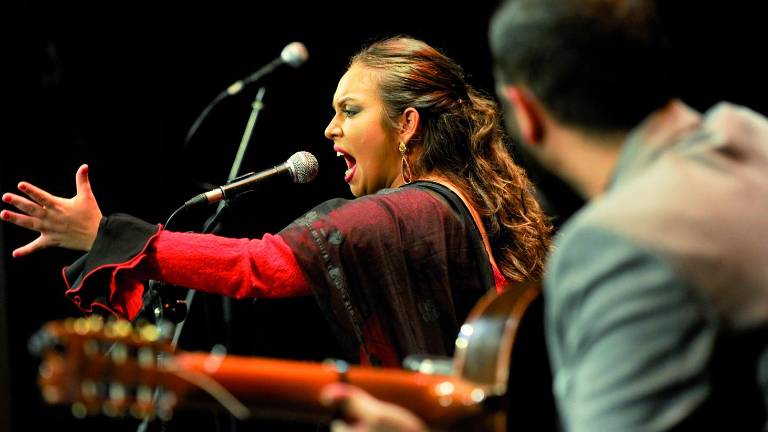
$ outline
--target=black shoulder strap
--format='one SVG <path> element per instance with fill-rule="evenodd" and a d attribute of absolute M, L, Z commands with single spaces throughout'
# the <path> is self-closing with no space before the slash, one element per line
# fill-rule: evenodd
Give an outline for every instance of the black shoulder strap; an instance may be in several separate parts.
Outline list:
<path fill-rule="evenodd" d="M 448 188 L 438 183 L 430 181 L 415 181 L 404 186 L 407 187 L 415 187 L 431 191 L 438 194 L 445 199 L 454 211 L 456 211 L 471 228 L 468 231 L 474 243 L 480 246 L 475 249 L 478 250 L 478 259 L 482 258 L 482 262 L 487 263 L 487 266 L 483 266 L 483 278 L 491 283 L 489 286 L 495 287 L 495 282 L 490 261 L 479 228 L 476 223 L 469 210 L 461 198 L 454 192 Z"/>

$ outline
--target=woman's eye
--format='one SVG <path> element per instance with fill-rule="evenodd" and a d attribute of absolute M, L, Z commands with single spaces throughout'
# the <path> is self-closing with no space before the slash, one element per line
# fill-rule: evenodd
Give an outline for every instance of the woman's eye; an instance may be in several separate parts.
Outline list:
<path fill-rule="evenodd" d="M 350 109 L 346 109 L 342 111 L 346 117 L 353 117 L 354 115 L 358 113 L 358 112 L 359 111 Z"/>

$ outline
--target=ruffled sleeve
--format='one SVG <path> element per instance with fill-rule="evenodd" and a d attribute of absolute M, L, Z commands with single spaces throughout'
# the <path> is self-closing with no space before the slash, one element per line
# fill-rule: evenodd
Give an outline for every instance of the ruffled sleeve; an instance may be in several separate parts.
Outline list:
<path fill-rule="evenodd" d="M 116 214 L 101 219 L 97 237 L 90 252 L 79 259 L 71 265 L 63 269 L 63 275 L 67 288 L 65 295 L 71 300 L 84 312 L 95 312 L 95 308 L 101 309 L 113 314 L 132 319 L 140 311 L 144 286 L 142 281 L 132 278 L 127 278 L 121 282 L 121 272 L 135 268 L 145 257 L 145 252 L 151 240 L 157 236 L 162 227 L 150 224 L 131 216 L 123 214 Z"/>

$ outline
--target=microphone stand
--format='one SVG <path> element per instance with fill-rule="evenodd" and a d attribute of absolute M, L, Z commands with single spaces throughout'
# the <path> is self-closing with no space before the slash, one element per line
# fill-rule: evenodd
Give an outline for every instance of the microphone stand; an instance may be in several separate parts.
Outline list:
<path fill-rule="evenodd" d="M 260 113 L 264 106 L 262 101 L 265 93 L 265 87 L 261 86 L 258 90 L 254 100 L 251 105 L 252 109 L 248 120 L 237 152 L 229 173 L 227 181 L 230 182 L 234 180 L 238 177 L 244 156 L 250 142 L 254 127 Z M 228 348 L 230 348 L 232 332 L 231 327 L 233 317 L 232 312 L 233 300 L 229 297 L 222 297 L 222 313 L 225 331 L 225 340 Z M 226 204 L 227 200 L 222 200 L 217 207 L 217 211 L 211 219 L 206 223 L 206 227 L 213 227 L 212 230 L 217 229 L 220 215 Z M 190 290 L 189 298 L 193 291 Z"/>
<path fill-rule="evenodd" d="M 252 104 L 252 110 L 227 180 L 229 183 L 237 177 L 245 153 L 250 142 L 254 126 L 263 105 L 262 101 L 265 93 L 265 87 L 260 87 Z M 182 318 L 178 319 L 178 310 L 170 313 L 177 318 L 173 320 L 176 324 L 171 346 L 176 347 L 184 325 L 186 314 L 191 306 L 195 295 L 195 290 L 189 289 L 183 302 L 184 308 Z M 228 208 L 227 200 L 222 200 L 219 204 L 216 211 L 206 222 L 201 233 L 206 234 L 216 231 L 224 212 Z M 231 343 L 232 300 L 227 297 L 223 297 L 222 309 L 227 345 Z M 166 307 L 178 307 L 178 302 L 161 301 L 163 309 L 161 313 L 165 314 L 169 311 Z M 155 317 L 160 318 L 156 309 Z M 178 212 L 178 209 L 169 220 Z M 153 291 L 151 285 L 149 291 Z"/>
<path fill-rule="evenodd" d="M 251 104 L 252 110 L 249 118 L 236 155 L 231 168 L 227 181 L 230 182 L 237 178 L 239 173 L 242 161 L 250 141 L 254 126 L 260 112 L 263 108 L 263 99 L 265 91 L 265 87 L 260 87 L 258 90 L 253 103 Z M 219 210 L 224 205 L 224 201 L 219 202 Z"/>
<path fill-rule="evenodd" d="M 174 316 L 171 320 L 175 325 L 171 345 L 174 349 L 178 344 L 186 320 L 186 316 L 193 302 L 196 290 L 188 289 L 184 301 L 164 299 L 155 286 L 155 281 L 150 281 L 148 292 L 144 297 L 145 305 L 160 302 L 159 307 L 156 303 L 152 308 L 156 323 L 167 315 Z M 231 182 L 237 177 L 246 151 L 250 142 L 254 127 L 260 112 L 264 106 L 262 101 L 265 93 L 265 87 L 260 87 L 251 105 L 252 109 L 242 138 L 228 177 L 227 182 Z M 230 349 L 232 332 L 231 328 L 232 318 L 232 299 L 228 297 L 222 297 L 222 310 L 225 332 L 226 349 Z M 202 230 L 203 234 L 211 233 L 218 229 L 220 220 L 228 208 L 228 199 L 220 201 L 215 213 L 205 223 Z M 143 432 L 147 430 L 148 424 L 148 417 L 137 427 L 137 432 Z M 199 122 L 195 123 L 187 136 L 185 143 L 189 142 L 197 127 Z M 166 228 L 175 215 L 185 207 L 183 206 L 172 213 L 166 222 Z M 236 426 L 235 419 L 231 417 L 230 430 L 235 432 Z"/>

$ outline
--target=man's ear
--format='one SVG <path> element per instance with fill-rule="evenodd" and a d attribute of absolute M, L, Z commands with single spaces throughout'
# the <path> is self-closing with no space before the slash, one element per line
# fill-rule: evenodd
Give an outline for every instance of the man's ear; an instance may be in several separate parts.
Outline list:
<path fill-rule="evenodd" d="M 521 87 L 512 85 L 505 85 L 503 88 L 503 95 L 513 107 L 513 112 L 521 137 L 529 144 L 534 145 L 540 143 L 543 136 L 544 122 L 539 110 L 538 102 L 534 96 Z"/>
<path fill-rule="evenodd" d="M 401 118 L 401 122 L 399 134 L 401 142 L 408 143 L 412 137 L 416 134 L 420 123 L 420 114 L 414 107 L 409 107 L 404 110 Z"/>

